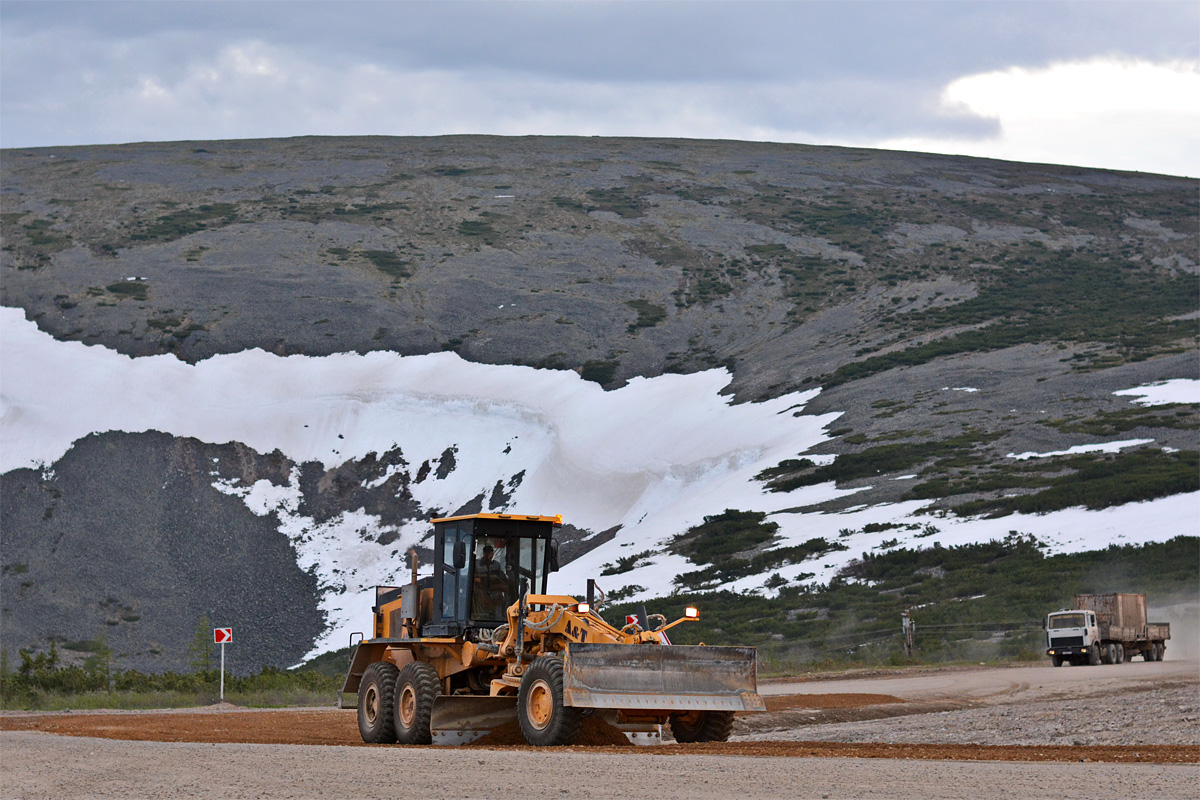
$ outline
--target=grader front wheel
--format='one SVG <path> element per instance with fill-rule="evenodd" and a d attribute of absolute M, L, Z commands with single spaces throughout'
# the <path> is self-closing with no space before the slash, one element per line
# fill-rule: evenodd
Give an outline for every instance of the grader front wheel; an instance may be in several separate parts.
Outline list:
<path fill-rule="evenodd" d="M 734 718 L 734 711 L 696 711 L 674 714 L 670 717 L 669 722 L 672 733 L 678 743 L 725 741 L 729 738 Z"/>
<path fill-rule="evenodd" d="M 576 708 L 564 706 L 563 675 L 563 663 L 561 658 L 554 656 L 539 656 L 529 667 L 522 679 L 518 694 L 518 720 L 524 737 L 529 744 L 536 746 L 571 745 L 578 736 L 582 722 L 581 711 Z"/>

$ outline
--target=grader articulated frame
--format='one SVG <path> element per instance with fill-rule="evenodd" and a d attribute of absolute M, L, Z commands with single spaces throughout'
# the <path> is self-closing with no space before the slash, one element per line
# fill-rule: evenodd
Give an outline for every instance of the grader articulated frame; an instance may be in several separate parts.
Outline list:
<path fill-rule="evenodd" d="M 545 593 L 548 574 L 557 569 L 557 544 L 551 534 L 562 523 L 559 517 L 478 514 L 434 520 L 434 575 L 418 581 L 416 554 L 412 553 L 412 582 L 402 587 L 378 587 L 372 638 L 362 640 L 355 651 L 342 692 L 356 694 L 360 734 L 369 743 L 466 744 L 516 719 L 527 742 L 534 745 L 570 744 L 578 735 L 584 716 L 596 714 L 637 743 L 657 743 L 663 723 L 669 724 L 677 741 L 723 741 L 729 734 L 735 712 L 765 710 L 756 685 L 755 648 L 670 645 L 666 631 L 697 616 L 694 608 L 670 624 L 660 615 L 639 614 L 637 620 L 617 629 L 598 614 L 591 580 L 587 600 Z"/>

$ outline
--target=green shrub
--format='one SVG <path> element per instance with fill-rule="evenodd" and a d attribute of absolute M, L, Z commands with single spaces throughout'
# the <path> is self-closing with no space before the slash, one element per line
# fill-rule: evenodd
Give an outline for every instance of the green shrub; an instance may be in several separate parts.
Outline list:
<path fill-rule="evenodd" d="M 613 382 L 616 370 L 619 366 L 619 360 L 592 360 L 584 363 L 581 372 L 583 379 L 605 386 Z"/>
<path fill-rule="evenodd" d="M 381 271 L 395 280 L 411 277 L 410 262 L 402 258 L 395 252 L 384 250 L 366 250 L 362 253 L 369 261 Z"/>
<path fill-rule="evenodd" d="M 666 311 L 664 307 L 653 304 L 643 299 L 626 301 L 626 305 L 637 312 L 637 320 L 628 326 L 627 331 L 631 333 L 636 332 L 639 328 L 653 327 L 666 318 Z"/>

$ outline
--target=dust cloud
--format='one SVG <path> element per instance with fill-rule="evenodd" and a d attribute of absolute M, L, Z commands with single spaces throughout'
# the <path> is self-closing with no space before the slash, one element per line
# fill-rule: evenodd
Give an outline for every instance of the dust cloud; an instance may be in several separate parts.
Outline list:
<path fill-rule="evenodd" d="M 1167 643 L 1164 660 L 1200 660 L 1200 598 L 1186 602 L 1169 605 L 1150 605 L 1148 609 L 1149 621 L 1171 623 L 1171 638 Z"/>

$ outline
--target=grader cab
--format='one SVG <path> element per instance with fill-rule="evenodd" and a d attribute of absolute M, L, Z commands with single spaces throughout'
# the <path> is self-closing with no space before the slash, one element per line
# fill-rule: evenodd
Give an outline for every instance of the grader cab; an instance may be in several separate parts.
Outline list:
<path fill-rule="evenodd" d="M 464 744 L 516 720 L 526 741 L 534 745 L 570 745 L 578 736 L 584 717 L 595 714 L 637 743 L 656 743 L 664 723 L 681 742 L 726 740 L 736 711 L 765 710 L 757 691 L 755 648 L 671 645 L 666 631 L 697 616 L 694 608 L 669 624 L 663 616 L 639 613 L 636 620 L 617 628 L 599 616 L 592 580 L 586 600 L 546 593 L 549 574 L 558 568 L 554 530 L 562 524 L 559 517 L 477 514 L 434 520 L 434 573 L 418 581 L 416 553 L 412 552 L 412 581 L 403 587 L 377 587 L 372 636 L 361 641 L 355 650 L 342 692 L 356 694 L 359 730 L 367 743 Z"/>

